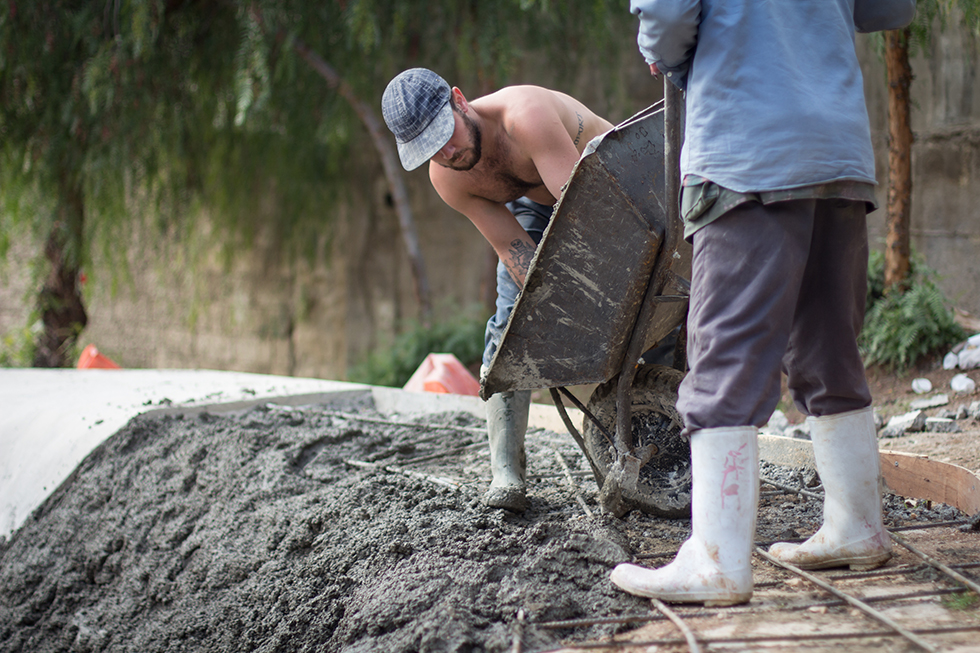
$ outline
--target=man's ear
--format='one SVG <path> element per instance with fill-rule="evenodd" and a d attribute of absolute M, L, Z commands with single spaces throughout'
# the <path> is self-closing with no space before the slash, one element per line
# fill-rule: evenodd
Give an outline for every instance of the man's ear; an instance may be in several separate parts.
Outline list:
<path fill-rule="evenodd" d="M 456 107 L 460 112 L 465 113 L 468 111 L 468 104 L 466 99 L 461 91 L 458 87 L 452 87 L 452 100 Z"/>

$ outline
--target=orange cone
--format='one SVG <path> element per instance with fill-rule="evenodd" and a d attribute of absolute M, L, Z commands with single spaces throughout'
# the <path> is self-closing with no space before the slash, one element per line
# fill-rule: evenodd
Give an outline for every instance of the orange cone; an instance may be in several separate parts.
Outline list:
<path fill-rule="evenodd" d="M 453 354 L 443 353 L 430 353 L 402 389 L 411 391 L 422 392 L 445 393 L 479 396 L 480 383 Z"/>
<path fill-rule="evenodd" d="M 77 369 L 121 369 L 121 367 L 113 361 L 99 352 L 95 345 L 89 344 L 84 349 L 78 360 Z"/>

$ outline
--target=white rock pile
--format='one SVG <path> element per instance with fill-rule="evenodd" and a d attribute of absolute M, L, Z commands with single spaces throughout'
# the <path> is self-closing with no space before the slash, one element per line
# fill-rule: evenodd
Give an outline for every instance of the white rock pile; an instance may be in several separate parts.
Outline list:
<path fill-rule="evenodd" d="M 951 389 L 955 392 L 963 394 L 972 393 L 976 388 L 976 384 L 970 377 L 965 374 L 958 374 L 951 379 Z"/>
<path fill-rule="evenodd" d="M 963 420 L 971 419 L 980 421 L 980 401 L 974 401 L 968 405 L 962 403 L 955 409 L 944 409 L 935 416 L 929 418 L 921 408 L 914 408 L 910 412 L 892 417 L 880 432 L 880 437 L 887 438 L 898 437 L 908 433 L 926 431 L 944 433 L 955 433 L 963 431 L 960 424 Z M 947 405 L 948 401 L 940 405 Z"/>
<path fill-rule="evenodd" d="M 932 417 L 926 414 L 925 409 L 946 406 L 950 403 L 947 395 L 943 394 L 912 402 L 911 411 L 901 415 L 894 416 L 885 424 L 880 414 L 875 409 L 875 424 L 881 438 L 894 438 L 910 433 L 920 432 L 957 433 L 963 431 L 962 422 L 968 420 L 980 421 L 980 401 L 974 401 L 969 404 L 959 404 L 955 409 L 945 408 Z M 811 438 L 809 424 L 805 421 L 793 425 L 782 411 L 776 409 L 766 425 L 761 429 L 761 433 L 807 440 Z"/>
<path fill-rule="evenodd" d="M 944 357 L 943 364 L 944 369 L 950 370 L 958 368 L 965 370 L 974 369 L 980 367 L 980 333 L 971 336 L 964 342 L 958 345 Z"/>
<path fill-rule="evenodd" d="M 927 378 L 917 378 L 912 380 L 912 389 L 917 394 L 924 394 L 931 391 L 933 387 L 931 381 Z"/>
<path fill-rule="evenodd" d="M 810 430 L 809 425 L 805 420 L 798 424 L 792 424 L 784 413 L 777 409 L 773 413 L 766 425 L 760 430 L 763 434 L 776 435 L 806 440 L 810 440 Z"/>

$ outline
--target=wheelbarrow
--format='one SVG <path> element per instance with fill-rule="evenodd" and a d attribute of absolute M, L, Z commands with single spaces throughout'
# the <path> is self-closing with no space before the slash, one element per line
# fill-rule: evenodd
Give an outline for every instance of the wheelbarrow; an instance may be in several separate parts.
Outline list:
<path fill-rule="evenodd" d="M 481 397 L 512 390 L 549 389 L 564 423 L 590 462 L 603 508 L 619 517 L 634 509 L 670 518 L 689 515 L 691 474 L 689 442 L 679 434 L 684 425 L 675 407 L 678 387 L 687 363 L 683 346 L 689 288 L 691 254 L 677 214 L 679 124 L 677 96 L 668 94 L 664 102 L 649 107 L 590 143 L 566 184 L 526 275 L 526 281 L 495 354 L 481 382 Z M 673 366 L 644 363 L 643 354 L 662 346 L 674 336 Z M 565 395 L 586 415 L 581 434 L 571 422 L 560 398 Z M 598 384 L 587 404 L 583 406 L 565 386 Z"/>

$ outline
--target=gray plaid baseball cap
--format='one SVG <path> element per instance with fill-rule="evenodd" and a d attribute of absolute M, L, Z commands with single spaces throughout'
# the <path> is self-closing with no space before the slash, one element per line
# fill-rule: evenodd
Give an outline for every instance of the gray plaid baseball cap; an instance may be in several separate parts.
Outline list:
<path fill-rule="evenodd" d="M 385 122 L 395 136 L 399 156 L 404 169 L 411 171 L 418 167 L 435 155 L 451 138 L 456 126 L 451 104 L 451 88 L 441 76 L 426 68 L 414 68 L 402 72 L 389 83 L 382 97 L 382 111 Z"/>

